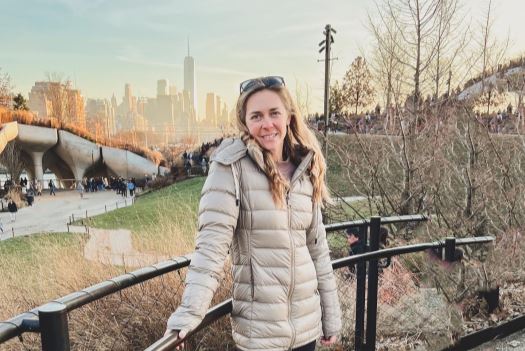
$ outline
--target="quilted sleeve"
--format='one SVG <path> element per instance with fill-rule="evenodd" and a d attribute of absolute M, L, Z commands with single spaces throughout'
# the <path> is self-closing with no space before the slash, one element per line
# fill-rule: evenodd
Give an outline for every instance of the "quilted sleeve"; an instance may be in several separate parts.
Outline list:
<path fill-rule="evenodd" d="M 338 335 L 342 327 L 341 318 L 341 313 L 336 283 L 331 263 L 325 229 L 323 224 L 320 206 L 314 206 L 314 210 L 312 223 L 307 233 L 307 245 L 316 270 L 317 278 L 322 310 L 322 321 L 323 335 L 326 337 Z"/>
<path fill-rule="evenodd" d="M 237 223 L 239 209 L 236 204 L 235 184 L 231 167 L 216 162 L 212 162 L 208 176 L 202 190 L 198 215 L 199 229 L 196 240 L 196 248 L 192 256 L 185 283 L 185 288 L 180 305 L 167 321 L 167 329 L 190 331 L 200 324 L 208 309 L 214 294 L 217 288 L 223 271 L 223 267 Z"/>

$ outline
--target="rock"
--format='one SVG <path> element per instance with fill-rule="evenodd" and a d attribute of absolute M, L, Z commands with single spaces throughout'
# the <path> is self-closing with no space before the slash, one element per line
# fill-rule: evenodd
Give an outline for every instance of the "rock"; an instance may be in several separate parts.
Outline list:
<path fill-rule="evenodd" d="M 509 345 L 514 348 L 515 348 L 521 345 L 521 342 L 516 340 L 508 342 L 508 346 Z"/>

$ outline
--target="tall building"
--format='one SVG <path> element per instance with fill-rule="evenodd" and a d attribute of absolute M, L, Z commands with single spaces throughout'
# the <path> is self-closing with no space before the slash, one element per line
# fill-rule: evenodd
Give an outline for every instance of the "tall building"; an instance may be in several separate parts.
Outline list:
<path fill-rule="evenodd" d="M 84 99 L 79 90 L 71 88 L 68 83 L 52 82 L 36 82 L 29 94 L 28 107 L 33 111 L 41 118 L 55 118 L 60 121 L 73 124 L 80 128 L 85 128 L 85 122 Z"/>
<path fill-rule="evenodd" d="M 215 98 L 215 94 L 213 93 L 207 93 L 206 100 L 206 122 L 211 124 L 211 126 L 216 127 L 217 123 L 216 122 L 216 117 Z"/>
<path fill-rule="evenodd" d="M 190 96 L 190 103 L 193 111 L 196 111 L 197 103 L 196 91 L 195 76 L 195 63 L 193 57 L 190 56 L 189 39 L 188 40 L 188 54 L 184 60 L 184 90 L 188 91 Z"/>
<path fill-rule="evenodd" d="M 222 110 L 222 100 L 220 96 L 216 96 L 215 111 L 215 116 L 218 124 L 219 123 L 221 123 L 217 120 L 220 118 Z"/>
<path fill-rule="evenodd" d="M 126 112 L 131 112 L 133 109 L 133 98 L 131 89 L 131 85 L 128 83 L 126 83 L 125 86 L 125 92 L 123 100 L 123 108 L 124 108 Z"/>
<path fill-rule="evenodd" d="M 29 93 L 28 107 L 32 111 L 40 118 L 50 118 L 52 111 L 52 104 L 50 98 L 47 96 L 49 95 L 48 88 L 48 82 L 35 82 L 35 85 L 31 89 Z"/>
<path fill-rule="evenodd" d="M 157 81 L 157 96 L 164 96 L 168 95 L 168 87 L 169 85 L 167 80 L 163 79 Z"/>
<path fill-rule="evenodd" d="M 106 99 L 87 99 L 85 111 L 86 111 L 86 122 L 87 130 L 94 134 L 96 139 L 102 137 L 109 138 L 115 134 L 115 113 L 111 102 Z"/>

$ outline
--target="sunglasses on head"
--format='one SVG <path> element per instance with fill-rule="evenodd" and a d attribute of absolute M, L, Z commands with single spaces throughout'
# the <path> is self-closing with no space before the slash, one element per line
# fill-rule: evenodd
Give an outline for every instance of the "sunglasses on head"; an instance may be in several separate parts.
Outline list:
<path fill-rule="evenodd" d="M 251 79 L 244 81 L 240 84 L 240 94 L 250 91 L 257 88 L 263 88 L 276 87 L 285 86 L 284 78 L 280 76 L 265 76 L 267 77 L 262 77 Z"/>

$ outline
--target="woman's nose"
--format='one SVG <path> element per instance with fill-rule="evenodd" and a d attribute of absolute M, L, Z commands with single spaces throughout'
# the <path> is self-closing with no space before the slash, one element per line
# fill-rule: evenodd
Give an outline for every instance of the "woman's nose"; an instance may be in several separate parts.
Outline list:
<path fill-rule="evenodd" d="M 263 116 L 262 123 L 263 127 L 267 128 L 272 126 L 272 122 L 270 118 L 268 117 L 270 116 Z"/>

